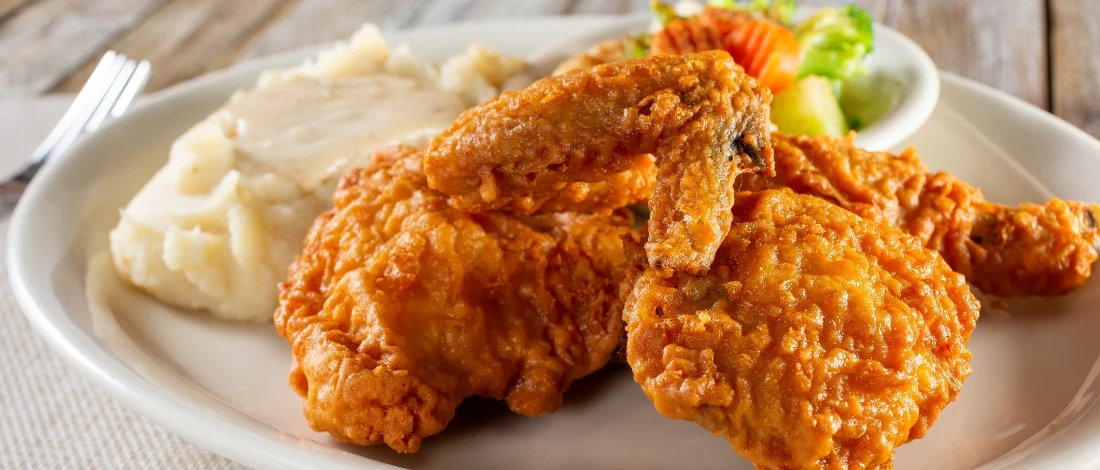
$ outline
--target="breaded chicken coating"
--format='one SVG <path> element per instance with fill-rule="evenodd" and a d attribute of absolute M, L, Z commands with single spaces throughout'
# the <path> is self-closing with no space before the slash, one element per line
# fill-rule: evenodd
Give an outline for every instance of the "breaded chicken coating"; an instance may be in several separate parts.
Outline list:
<path fill-rule="evenodd" d="M 557 410 L 570 383 L 604 366 L 618 345 L 623 327 L 618 289 L 622 280 L 623 238 L 632 239 L 632 218 L 626 210 L 610 215 L 556 214 L 517 216 L 491 211 L 472 215 L 452 208 L 443 195 L 429 189 L 420 167 L 422 149 L 398 147 L 380 151 L 366 167 L 346 173 L 334 197 L 334 207 L 316 220 L 286 282 L 280 284 L 280 303 L 274 319 L 279 333 L 291 344 L 294 360 L 289 382 L 305 400 L 304 413 L 311 427 L 347 442 L 365 445 L 383 442 L 399 452 L 416 452 L 423 438 L 443 431 L 463 399 L 474 395 L 504 400 L 517 413 L 533 416 Z"/>
<path fill-rule="evenodd" d="M 1096 243 L 1098 236 L 1097 218 L 1100 208 L 1097 204 L 1053 199 L 1043 204 L 1024 204 L 1014 207 L 991 203 L 984 198 L 980 190 L 946 172 L 930 172 L 912 149 L 897 155 L 860 149 L 848 138 L 793 136 L 775 133 L 772 140 L 775 153 L 776 176 L 772 177 L 745 175 L 738 183 L 739 189 L 748 190 L 787 187 L 796 192 L 815 195 L 866 217 L 880 217 L 920 239 L 925 246 L 939 251 L 951 267 L 964 275 L 970 283 L 985 293 L 1003 297 L 1018 296 L 1055 296 L 1065 294 L 1083 285 L 1091 274 L 1092 263 L 1097 259 Z"/>
<path fill-rule="evenodd" d="M 595 183 L 632 168 L 651 153 L 657 166 L 656 186 L 649 202 L 651 213 L 647 250 L 651 263 L 670 270 L 704 271 L 728 228 L 736 175 L 744 172 L 771 172 L 771 150 L 768 136 L 770 92 L 748 77 L 725 51 L 714 51 L 679 56 L 665 55 L 619 61 L 539 80 L 526 89 L 508 93 L 462 113 L 453 125 L 432 141 L 423 163 L 430 187 L 450 196 L 454 206 L 468 212 L 502 209 L 520 213 L 536 213 L 574 182 Z M 592 199 L 591 204 L 574 203 L 572 209 L 593 211 L 615 209 Z"/>
<path fill-rule="evenodd" d="M 627 322 L 627 356 L 635 378 L 660 413 L 672 418 L 693 421 L 715 434 L 725 436 L 735 451 L 762 469 L 889 469 L 897 446 L 924 436 L 943 408 L 955 399 L 971 370 L 971 352 L 965 347 L 978 317 L 979 305 L 960 275 L 952 271 L 936 252 L 926 248 L 915 238 L 886 223 L 870 221 L 817 198 L 783 189 L 738 194 L 731 228 L 708 273 L 703 275 L 675 274 L 667 277 L 647 265 L 641 245 L 627 245 L 637 278 L 630 285 L 624 314 Z"/>

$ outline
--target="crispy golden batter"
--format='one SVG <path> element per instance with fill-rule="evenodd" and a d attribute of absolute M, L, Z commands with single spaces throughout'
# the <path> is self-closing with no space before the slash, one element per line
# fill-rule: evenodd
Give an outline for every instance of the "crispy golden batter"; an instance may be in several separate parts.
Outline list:
<path fill-rule="evenodd" d="M 1042 205 L 1028 204 L 1012 207 L 987 202 L 978 189 L 947 173 L 930 173 L 912 149 L 895 156 L 885 152 L 872 152 L 856 148 L 851 140 L 825 137 L 790 136 L 776 133 L 772 136 L 775 153 L 776 177 L 745 175 L 737 186 L 745 190 L 788 187 L 797 192 L 820 196 L 863 216 L 882 217 L 920 239 L 928 247 L 938 250 L 953 269 L 965 275 L 969 282 L 986 293 L 998 296 L 1053 296 L 1065 294 L 1083 285 L 1090 275 L 1092 263 L 1096 260 L 1097 216 L 1100 205 L 1053 199 Z"/>
<path fill-rule="evenodd" d="M 656 185 L 657 170 L 652 155 L 645 155 L 638 159 L 634 167 L 611 176 L 600 182 L 574 182 L 566 184 L 563 190 L 554 195 L 541 206 L 540 212 L 552 213 L 557 212 L 590 212 L 607 213 L 634 204 L 648 200 L 653 193 Z"/>
<path fill-rule="evenodd" d="M 665 55 L 619 61 L 540 80 L 524 90 L 509 93 L 462 113 L 450 128 L 433 140 L 423 163 L 430 187 L 451 196 L 453 206 L 469 212 L 502 209 L 523 213 L 536 213 L 570 182 L 598 182 L 638 165 L 639 159 L 652 153 L 657 165 L 656 189 L 649 202 L 651 213 L 647 251 L 653 264 L 664 268 L 697 272 L 706 268 L 729 225 L 729 209 L 733 203 L 733 180 L 740 172 L 771 171 L 771 152 L 768 135 L 770 92 L 748 77 L 725 51 L 714 51 L 680 56 Z M 608 210 L 598 199 L 588 204 L 575 203 L 575 210 Z"/>
<path fill-rule="evenodd" d="M 619 39 L 610 39 L 596 43 L 584 52 L 568 59 L 559 64 L 553 71 L 552 76 L 561 75 L 570 71 L 582 69 L 617 61 L 628 58 L 626 52 L 623 40 Z"/>
<path fill-rule="evenodd" d="M 420 168 L 420 150 L 400 147 L 381 151 L 367 167 L 346 174 L 334 198 L 335 207 L 317 219 L 285 283 L 280 285 L 280 304 L 274 320 L 279 333 L 291 344 L 294 360 L 289 382 L 305 398 L 304 411 L 311 428 L 328 432 L 343 441 L 365 445 L 383 442 L 400 452 L 416 452 L 422 438 L 442 431 L 462 400 L 473 395 L 506 400 L 510 409 L 530 417 L 558 409 L 562 393 L 573 381 L 602 367 L 616 348 L 623 328 L 618 291 L 624 259 L 622 237 L 632 238 L 630 214 L 600 215 L 553 214 L 518 217 L 497 212 L 470 214 L 451 208 L 443 195 L 429 189 Z"/>
<path fill-rule="evenodd" d="M 979 305 L 962 278 L 951 270 L 936 252 L 923 248 L 918 240 L 885 223 L 869 221 L 817 198 L 780 189 L 755 193 L 738 193 L 733 224 L 708 274 L 697 276 L 675 274 L 669 278 L 648 267 L 639 246 L 628 246 L 628 255 L 640 274 L 627 301 L 628 359 L 635 377 L 660 412 L 669 417 L 694 421 L 710 431 L 727 437 L 733 449 L 762 469 L 845 469 L 890 468 L 895 447 L 924 435 L 942 408 L 955 399 L 970 371 L 971 354 L 965 346 L 978 318 Z"/>

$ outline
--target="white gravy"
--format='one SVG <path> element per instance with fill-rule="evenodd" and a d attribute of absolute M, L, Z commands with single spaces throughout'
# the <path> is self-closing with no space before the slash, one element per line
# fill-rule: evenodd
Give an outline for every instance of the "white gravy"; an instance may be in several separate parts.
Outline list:
<path fill-rule="evenodd" d="M 311 191 L 345 168 L 347 164 L 364 158 L 377 148 L 427 129 L 444 129 L 469 105 L 458 95 L 409 78 L 381 74 L 364 77 L 327 79 L 300 77 L 262 89 L 246 91 L 224 107 L 234 123 L 235 135 L 231 135 L 238 155 L 238 165 L 244 172 L 276 172 L 294 180 L 303 190 Z"/>

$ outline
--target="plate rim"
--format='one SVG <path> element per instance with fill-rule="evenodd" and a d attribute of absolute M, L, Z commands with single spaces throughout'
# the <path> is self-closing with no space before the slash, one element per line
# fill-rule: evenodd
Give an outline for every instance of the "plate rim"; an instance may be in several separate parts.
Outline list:
<path fill-rule="evenodd" d="M 309 468 L 310 464 L 325 464 L 327 468 L 384 469 L 400 467 L 343 452 L 320 456 L 303 447 L 281 443 L 267 437 L 247 432 L 214 416 L 182 398 L 173 396 L 137 374 L 94 342 L 92 338 L 73 324 L 64 312 L 49 313 L 40 305 L 27 282 L 24 268 L 30 255 L 23 249 L 28 228 L 34 223 L 31 208 L 42 204 L 50 195 L 43 190 L 59 169 L 80 154 L 89 139 L 80 139 L 71 150 L 46 166 L 30 186 L 11 216 L 8 235 L 7 264 L 10 285 L 21 311 L 39 335 L 72 366 L 123 405 L 193 444 L 242 464 L 263 468 Z M 1091 142 L 1100 148 L 1100 142 L 1084 131 L 1044 110 L 991 87 L 949 72 L 940 71 L 938 81 L 946 87 L 958 87 L 1010 105 L 1051 126 Z M 304 57 L 331 43 L 304 47 L 253 59 L 168 87 L 136 106 L 142 108 L 203 87 L 220 76 L 245 68 L 263 68 L 269 63 Z M 578 15 L 566 17 L 533 17 L 520 20 L 504 19 L 445 24 L 400 32 L 406 35 L 428 30 L 466 29 L 487 24 L 509 24 L 515 28 L 532 22 L 568 24 L 573 27 L 598 27 L 601 23 L 621 17 L 606 15 Z M 1100 428 L 1086 442 L 1076 444 L 1060 456 L 1079 463 L 1093 461 L 1088 453 L 1100 443 Z"/>

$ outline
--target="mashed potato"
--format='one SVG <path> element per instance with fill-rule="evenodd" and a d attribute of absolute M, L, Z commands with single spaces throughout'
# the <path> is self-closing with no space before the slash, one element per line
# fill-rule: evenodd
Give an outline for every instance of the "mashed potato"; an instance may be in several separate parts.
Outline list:
<path fill-rule="evenodd" d="M 333 187 L 340 174 L 386 143 L 403 142 L 423 145 L 465 109 L 498 94 L 501 84 L 522 69 L 522 60 L 503 57 L 476 45 L 438 65 L 414 56 L 404 49 L 390 50 L 376 27 L 367 24 L 348 41 L 322 53 L 314 59 L 291 69 L 265 72 L 254 89 L 238 93 L 223 107 L 182 135 L 172 146 L 166 166 L 159 170 L 121 213 L 120 223 L 110 232 L 110 248 L 114 264 L 123 278 L 169 304 L 208 311 L 221 318 L 267 322 L 276 306 L 277 289 L 315 216 L 329 207 Z"/>

